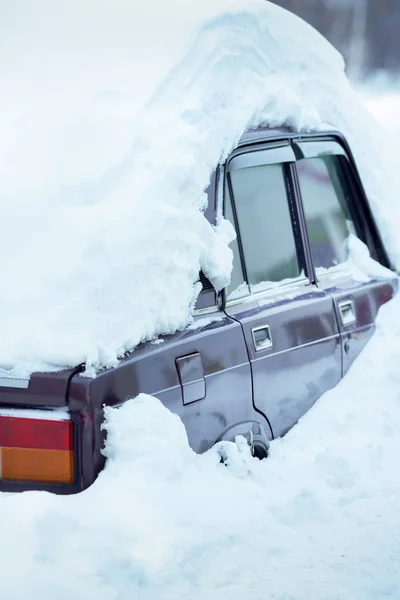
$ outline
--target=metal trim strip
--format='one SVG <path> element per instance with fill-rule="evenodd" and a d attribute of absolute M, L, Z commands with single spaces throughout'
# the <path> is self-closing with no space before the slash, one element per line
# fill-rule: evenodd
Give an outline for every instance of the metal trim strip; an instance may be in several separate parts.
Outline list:
<path fill-rule="evenodd" d="M 316 340 L 303 344 L 284 349 L 276 352 L 273 352 L 266 356 L 259 356 L 251 361 L 252 362 L 265 359 L 265 358 L 279 355 L 295 350 L 315 345 L 319 343 L 336 339 L 336 338 L 341 339 L 341 333 L 339 333 L 334 335 L 325 337 L 326 338 L 320 338 Z"/>
<path fill-rule="evenodd" d="M 26 389 L 29 387 L 30 379 L 14 378 L 0 377 L 0 387 L 5 387 L 22 389 Z"/>

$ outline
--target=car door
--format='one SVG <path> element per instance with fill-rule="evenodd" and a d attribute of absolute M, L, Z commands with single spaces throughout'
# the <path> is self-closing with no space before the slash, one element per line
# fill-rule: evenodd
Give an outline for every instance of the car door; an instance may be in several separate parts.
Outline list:
<path fill-rule="evenodd" d="M 370 338 L 375 328 L 375 320 L 380 306 L 391 299 L 397 289 L 397 278 L 390 270 L 379 267 L 378 261 L 385 264 L 385 253 L 354 166 L 349 155 L 338 138 L 327 137 L 313 140 L 299 140 L 293 144 L 297 159 L 297 173 L 318 289 L 327 292 L 333 299 L 342 340 L 343 374 L 347 372 L 348 368 Z M 368 261 L 368 249 L 374 262 Z"/>
<path fill-rule="evenodd" d="M 276 143 L 240 149 L 233 154 L 226 166 L 224 202 L 225 217 L 236 227 L 237 239 L 232 245 L 234 260 L 230 287 L 226 291 L 225 312 L 242 325 L 252 371 L 254 407 L 268 418 L 275 437 L 283 435 L 315 402 L 323 392 L 337 383 L 341 376 L 341 354 L 340 337 L 332 299 L 328 293 L 312 284 L 309 277 L 310 263 L 305 236 L 292 177 L 295 167 L 295 155 L 288 141 L 284 140 Z"/>

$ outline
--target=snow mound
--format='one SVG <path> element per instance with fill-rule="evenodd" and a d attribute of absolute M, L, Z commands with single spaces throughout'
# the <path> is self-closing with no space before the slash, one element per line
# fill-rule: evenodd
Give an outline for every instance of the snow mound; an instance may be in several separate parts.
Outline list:
<path fill-rule="evenodd" d="M 36 492 L 14 495 L 0 494 L 0 529 L 6 542 L 0 559 L 0 596 L 9 600 L 22 600 L 27 595 L 34 600 L 73 599 L 123 600 L 133 598 L 139 600 L 229 598 L 273 598 L 277 600 L 398 599 L 400 586 L 399 554 L 400 482 L 396 474 L 400 443 L 399 347 L 400 327 L 398 316 L 400 301 L 398 297 L 382 309 L 378 321 L 377 332 L 338 387 L 326 394 L 283 439 L 272 442 L 268 461 L 253 460 L 246 447 L 226 442 L 202 455 L 197 455 L 189 448 L 183 424 L 154 398 L 142 394 L 117 409 L 107 409 L 107 466 L 92 487 L 78 496 L 62 497 Z M 227 457 L 225 465 L 219 461 L 222 454 Z"/>
<path fill-rule="evenodd" d="M 207 200 L 204 192 L 216 163 L 227 155 L 246 128 L 263 122 L 273 126 L 286 124 L 296 129 L 319 129 L 327 123 L 342 130 L 349 138 L 366 181 L 371 203 L 394 262 L 400 266 L 400 251 L 394 224 L 399 218 L 400 206 L 395 200 L 393 153 L 381 151 L 390 145 L 373 121 L 364 113 L 343 72 L 343 61 L 334 49 L 307 24 L 265 0 L 207 0 L 193 4 L 175 0 L 159 6 L 137 0 L 114 2 L 110 0 L 54 2 L 44 0 L 35 7 L 27 0 L 7 0 L 0 5 L 0 76 L 2 84 L 0 103 L 0 201 L 2 220 L 0 279 L 0 364 L 7 375 L 25 376 L 36 370 L 55 370 L 85 362 L 91 372 L 102 366 L 114 366 L 122 354 L 142 341 L 186 327 L 200 289 L 196 281 L 201 268 L 219 289 L 229 281 L 232 256 L 228 245 L 232 238 L 232 228 L 222 220 L 212 227 L 201 214 Z"/>

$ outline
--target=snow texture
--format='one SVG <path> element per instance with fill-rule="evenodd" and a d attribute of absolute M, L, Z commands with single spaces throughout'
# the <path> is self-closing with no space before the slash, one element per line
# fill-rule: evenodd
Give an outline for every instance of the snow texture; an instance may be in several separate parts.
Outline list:
<path fill-rule="evenodd" d="M 168 2 L 151 15 L 140 5 L 98 2 L 54 4 L 2 0 L 0 4 L 1 141 L 0 182 L 3 224 L 0 278 L 7 293 L 0 295 L 1 360 L 24 371 L 44 365 L 54 368 L 83 359 L 113 361 L 125 343 L 136 343 L 135 331 L 150 336 L 189 321 L 194 272 L 183 257 L 212 266 L 212 254 L 197 242 L 202 235 L 226 247 L 197 215 L 204 198 L 201 191 L 215 157 L 228 151 L 250 119 L 262 112 L 273 123 L 288 122 L 301 128 L 327 121 L 345 129 L 356 150 L 357 159 L 368 186 L 369 197 L 393 260 L 399 265 L 396 237 L 400 222 L 396 183 L 389 168 L 393 159 L 388 140 L 362 111 L 343 75 L 340 58 L 311 29 L 268 3 L 236 4 L 238 12 L 216 15 L 222 4 L 215 3 L 213 20 L 204 26 L 200 15 L 213 12 L 206 2 L 198 6 Z M 0 494 L 0 527 L 3 542 L 0 554 L 0 598 L 8 600 L 131 600 L 240 600 L 397 600 L 400 596 L 400 488 L 397 459 L 400 453 L 399 297 L 381 309 L 375 335 L 338 387 L 327 393 L 284 439 L 272 442 L 268 461 L 252 460 L 244 444 L 223 443 L 200 457 L 189 448 L 183 424 L 154 398 L 142 395 L 118 409 L 107 409 L 107 466 L 93 486 L 79 496 L 59 497 L 37 491 L 18 495 Z M 350 252 L 362 271 L 372 268 L 365 252 L 353 247 Z M 174 262 L 181 303 L 163 269 Z M 154 306 L 143 316 L 140 293 L 156 293 Z M 161 315 L 156 302 L 170 298 Z M 152 18 L 152 30 L 145 30 L 145 17 Z M 214 273 L 223 273 L 227 265 L 215 266 Z M 175 227 L 181 213 L 183 230 Z M 142 227 L 151 226 L 149 239 Z M 178 63 L 184 48 L 186 59 Z"/>
<path fill-rule="evenodd" d="M 183 423 L 152 397 L 141 395 L 118 409 L 107 409 L 107 466 L 93 486 L 79 496 L 61 497 L 35 492 L 12 496 L 0 493 L 0 526 L 5 543 L 0 562 L 0 596 L 9 600 L 24 600 L 28 591 L 32 600 L 63 600 L 95 598 L 99 600 L 231 599 L 318 600 L 398 600 L 400 592 L 400 483 L 397 474 L 397 458 L 400 452 L 399 341 L 400 333 L 398 297 L 381 311 L 375 336 L 338 387 L 327 393 L 286 437 L 271 443 L 270 456 L 265 462 L 251 458 L 245 444 L 222 443 L 203 455 L 197 455 L 189 448 Z M 219 463 L 222 452 L 227 458 L 226 464 Z"/>
<path fill-rule="evenodd" d="M 0 279 L 0 364 L 3 375 L 24 377 L 37 370 L 56 370 L 86 362 L 88 374 L 101 367 L 115 365 L 121 355 L 143 341 L 187 327 L 200 288 L 196 282 L 200 267 L 219 290 L 229 281 L 232 257 L 229 245 L 233 229 L 221 218 L 213 228 L 201 214 L 207 200 L 204 191 L 215 165 L 227 155 L 246 128 L 263 122 L 273 126 L 286 124 L 298 129 L 317 129 L 328 123 L 342 130 L 350 140 L 369 193 L 369 198 L 394 264 L 400 265 L 397 224 L 400 218 L 393 166 L 396 157 L 380 150 L 389 144 L 382 132 L 363 109 L 345 77 L 342 58 L 318 33 L 289 13 L 263 0 L 205 0 L 195 3 L 176 0 L 157 5 L 136 0 L 110 0 L 60 1 L 3 0 L 0 4 L 0 205 L 2 220 Z"/>
<path fill-rule="evenodd" d="M 333 280 L 343 277 L 344 272 L 347 276 L 355 281 L 364 282 L 368 282 L 374 279 L 395 279 L 399 277 L 395 272 L 385 267 L 373 259 L 370 255 L 368 247 L 354 234 L 350 233 L 346 241 L 348 249 L 348 258 L 346 262 L 329 268 L 319 267 L 316 268 L 316 274 L 319 276 Z"/>

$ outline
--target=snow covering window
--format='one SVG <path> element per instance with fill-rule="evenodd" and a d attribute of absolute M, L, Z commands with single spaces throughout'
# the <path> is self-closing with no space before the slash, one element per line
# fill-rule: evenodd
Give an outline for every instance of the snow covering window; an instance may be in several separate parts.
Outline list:
<path fill-rule="evenodd" d="M 242 248 L 245 269 L 247 276 L 247 283 L 251 286 L 266 282 L 275 282 L 298 277 L 301 272 L 294 235 L 287 191 L 285 166 L 278 164 L 270 164 L 233 170 L 230 174 L 234 207 L 236 212 L 239 242 Z M 245 279 L 239 260 L 236 260 L 232 281 L 232 289 Z M 234 254 L 239 255 L 238 248 L 234 249 Z"/>
<path fill-rule="evenodd" d="M 348 257 L 348 246 L 347 241 L 350 231 L 354 232 L 355 228 L 349 210 L 349 192 L 342 176 L 340 160 L 339 156 L 327 156 L 301 159 L 297 163 L 299 179 L 311 248 L 314 266 L 328 268 L 346 261 Z"/>

